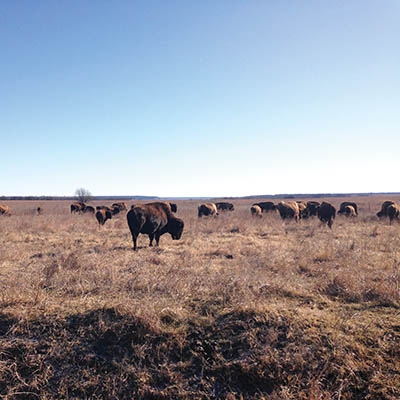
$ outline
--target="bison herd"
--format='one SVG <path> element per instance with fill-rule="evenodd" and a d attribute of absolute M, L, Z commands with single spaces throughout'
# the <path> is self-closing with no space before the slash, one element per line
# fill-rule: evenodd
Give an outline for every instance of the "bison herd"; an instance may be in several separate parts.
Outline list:
<path fill-rule="evenodd" d="M 169 233 L 174 241 L 181 238 L 184 226 L 183 220 L 174 216 L 177 211 L 177 204 L 159 201 L 140 205 L 132 205 L 127 214 L 127 220 L 133 242 L 133 249 L 137 251 L 137 238 L 140 233 L 149 235 L 150 246 L 152 246 L 154 238 L 158 246 L 161 234 Z M 336 215 L 336 208 L 328 202 L 305 201 L 281 201 L 276 204 L 270 201 L 253 203 L 249 209 L 252 216 L 260 218 L 266 213 L 277 212 L 282 220 L 292 219 L 297 222 L 302 219 L 316 217 L 331 229 Z M 70 205 L 70 212 L 78 214 L 90 213 L 95 215 L 100 226 L 115 215 L 128 210 L 124 202 L 114 203 L 110 206 L 99 206 L 95 208 L 82 202 L 76 202 Z M 227 202 L 209 202 L 198 205 L 198 218 L 207 217 L 216 217 L 221 213 L 235 211 L 234 204 Z M 388 217 L 390 224 L 400 216 L 400 206 L 393 201 L 384 201 L 376 215 L 380 217 Z M 358 217 L 358 205 L 354 202 L 345 201 L 341 203 L 337 214 L 352 217 Z M 11 215 L 10 208 L 6 205 L 0 205 L 0 215 Z M 39 216 L 42 210 L 39 206 L 36 211 Z"/>

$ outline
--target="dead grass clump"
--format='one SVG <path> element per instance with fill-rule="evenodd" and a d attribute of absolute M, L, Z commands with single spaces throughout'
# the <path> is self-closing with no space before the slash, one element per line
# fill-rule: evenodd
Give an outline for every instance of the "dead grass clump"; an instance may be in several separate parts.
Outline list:
<path fill-rule="evenodd" d="M 20 392 L 32 397 L 72 398 L 173 398 L 182 399 L 201 396 L 206 399 L 231 397 L 251 399 L 270 398 L 304 399 L 315 398 L 317 392 L 321 398 L 334 398 L 340 391 L 342 398 L 392 398 L 400 394 L 400 363 L 386 365 L 385 358 L 393 358 L 396 342 L 400 337 L 400 329 L 394 325 L 384 339 L 386 344 L 380 346 L 375 326 L 364 336 L 350 336 L 339 331 L 329 333 L 328 322 L 305 318 L 295 312 L 240 309 L 216 313 L 204 320 L 195 315 L 183 320 L 171 309 L 162 311 L 160 317 L 163 321 L 161 327 L 133 314 L 121 313 L 114 309 L 100 309 L 81 314 L 72 315 L 63 319 L 53 316 L 45 318 L 18 321 L 6 315 L 1 314 L 0 394 L 6 398 Z M 180 321 L 180 331 L 170 331 L 171 325 Z"/>

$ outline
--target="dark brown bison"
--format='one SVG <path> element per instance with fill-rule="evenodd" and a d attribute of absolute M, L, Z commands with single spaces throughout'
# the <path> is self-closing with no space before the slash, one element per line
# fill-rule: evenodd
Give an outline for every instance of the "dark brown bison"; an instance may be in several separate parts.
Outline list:
<path fill-rule="evenodd" d="M 262 216 L 262 210 L 260 206 L 256 204 L 253 204 L 250 209 L 252 216 L 258 217 L 261 218 Z"/>
<path fill-rule="evenodd" d="M 327 202 L 322 202 L 318 210 L 318 217 L 322 222 L 327 223 L 328 227 L 331 228 L 333 224 L 333 221 L 336 215 L 336 210 L 334 206 Z"/>
<path fill-rule="evenodd" d="M 301 211 L 301 218 L 308 218 L 313 216 L 317 216 L 319 205 L 320 207 L 320 203 L 316 201 L 309 201 L 306 203 L 306 207 L 305 209 Z"/>
<path fill-rule="evenodd" d="M 388 216 L 387 213 L 387 208 L 391 205 L 395 204 L 395 202 L 393 201 L 384 201 L 381 206 L 381 210 L 375 214 L 379 217 L 384 217 Z"/>
<path fill-rule="evenodd" d="M 119 214 L 121 211 L 119 207 L 117 206 L 112 206 L 111 205 L 110 210 L 113 216 Z"/>
<path fill-rule="evenodd" d="M 177 240 L 181 238 L 184 226 L 184 222 L 180 219 L 172 215 L 171 208 L 168 203 L 158 202 L 137 206 L 132 206 L 127 215 L 128 224 L 132 237 L 134 246 L 133 249 L 137 251 L 137 238 L 140 233 L 148 235 L 150 240 L 149 246 L 152 246 L 154 237 L 156 241 L 156 245 L 159 245 L 160 236 L 166 233 L 170 233 L 173 240 Z"/>
<path fill-rule="evenodd" d="M 391 225 L 393 220 L 394 219 L 399 217 L 400 207 L 398 204 L 389 204 L 387 208 L 387 216 L 389 217 L 390 223 Z"/>
<path fill-rule="evenodd" d="M 276 206 L 273 202 L 269 201 L 265 201 L 267 202 L 261 202 L 255 203 L 252 205 L 256 205 L 260 207 L 263 213 L 264 212 L 274 211 L 278 208 Z"/>
<path fill-rule="evenodd" d="M 213 203 L 206 203 L 198 206 L 198 216 L 199 218 L 203 216 L 214 216 L 218 215 L 218 211 L 216 205 Z"/>
<path fill-rule="evenodd" d="M 107 220 L 112 218 L 112 212 L 109 210 L 103 209 L 99 209 L 98 211 L 97 209 L 95 216 L 97 220 L 100 225 L 104 225 Z"/>
<path fill-rule="evenodd" d="M 10 210 L 9 206 L 5 205 L 0 205 L 0 215 L 10 215 Z"/>
<path fill-rule="evenodd" d="M 177 204 L 173 203 L 169 203 L 170 207 L 171 207 L 171 211 L 174 213 L 178 212 L 177 211 Z"/>
<path fill-rule="evenodd" d="M 346 210 L 345 210 L 347 206 L 349 206 L 353 207 L 356 215 L 358 215 L 358 207 L 356 203 L 355 202 L 351 202 L 345 201 L 347 202 L 343 202 L 340 204 L 339 211 L 336 213 L 341 214 L 345 214 L 346 216 Z"/>
<path fill-rule="evenodd" d="M 299 218 L 302 218 L 304 214 L 305 215 L 307 207 L 307 204 L 303 201 L 296 201 L 297 205 L 298 203 L 299 211 Z"/>
<path fill-rule="evenodd" d="M 293 218 L 297 223 L 299 219 L 300 218 L 299 213 L 299 204 L 294 201 L 285 202 L 287 201 L 282 201 L 276 206 L 282 219 L 289 219 Z"/>
<path fill-rule="evenodd" d="M 112 208 L 118 208 L 120 212 L 122 211 L 126 211 L 127 209 L 126 204 L 123 202 L 116 202 L 118 203 L 113 203 L 111 207 Z"/>
<path fill-rule="evenodd" d="M 341 212 L 347 217 L 356 217 L 357 215 L 357 213 L 355 209 L 352 205 L 347 205 L 343 208 L 345 209 Z"/>
<path fill-rule="evenodd" d="M 80 202 L 76 202 L 72 204 L 71 203 L 70 209 L 71 213 L 81 213 L 85 211 L 86 205 L 84 203 Z"/>
<path fill-rule="evenodd" d="M 87 205 L 83 211 L 85 213 L 89 213 L 94 214 L 95 212 L 95 210 L 93 206 L 88 205 L 88 207 Z"/>
<path fill-rule="evenodd" d="M 218 211 L 234 211 L 234 205 L 232 203 L 226 202 L 219 202 L 215 203 L 216 206 Z"/>
<path fill-rule="evenodd" d="M 96 206 L 96 210 L 106 210 L 111 212 L 112 211 L 110 207 L 103 205 L 99 205 L 101 206 Z"/>

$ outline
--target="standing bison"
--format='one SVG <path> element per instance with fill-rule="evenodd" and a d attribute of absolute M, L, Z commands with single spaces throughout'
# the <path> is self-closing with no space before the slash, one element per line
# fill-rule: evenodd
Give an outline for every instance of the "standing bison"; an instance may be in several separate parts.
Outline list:
<path fill-rule="evenodd" d="M 204 204 L 200 204 L 198 207 L 198 216 L 199 218 L 203 216 L 214 216 L 218 215 L 218 211 L 216 205 L 213 203 L 206 203 Z"/>
<path fill-rule="evenodd" d="M 400 210 L 400 206 L 397 204 L 390 204 L 387 208 L 387 216 L 389 217 L 390 225 L 392 224 L 393 219 L 397 219 L 399 216 Z"/>
<path fill-rule="evenodd" d="M 346 208 L 347 206 L 351 206 L 354 210 L 355 211 L 355 215 L 358 215 L 358 207 L 356 203 L 354 202 L 350 202 L 346 201 L 341 203 L 339 209 L 338 214 L 343 214 L 347 215 L 346 212 Z"/>
<path fill-rule="evenodd" d="M 9 206 L 5 205 L 0 205 L 0 215 L 10 215 L 10 210 Z"/>
<path fill-rule="evenodd" d="M 118 203 L 113 203 L 111 207 L 112 208 L 116 208 L 120 211 L 126 211 L 127 209 L 126 204 L 123 202 L 116 202 Z"/>
<path fill-rule="evenodd" d="M 297 223 L 300 217 L 299 212 L 299 204 L 293 201 L 288 202 L 282 201 L 278 203 L 277 208 L 282 219 L 289 219 L 293 218 Z"/>
<path fill-rule="evenodd" d="M 104 225 L 105 223 L 108 219 L 112 219 L 112 213 L 111 211 L 104 208 L 102 209 L 97 210 L 95 216 L 97 220 L 100 225 Z"/>
<path fill-rule="evenodd" d="M 314 216 L 317 216 L 319 207 L 320 207 L 320 203 L 316 201 L 309 201 L 306 203 L 306 207 L 305 209 L 301 211 L 301 218 L 306 218 Z"/>
<path fill-rule="evenodd" d="M 215 203 L 216 206 L 218 211 L 234 211 L 234 205 L 232 203 L 226 202 L 219 202 Z"/>
<path fill-rule="evenodd" d="M 81 213 L 85 211 L 86 205 L 82 202 L 76 202 L 70 205 L 70 209 L 71 213 Z"/>
<path fill-rule="evenodd" d="M 278 208 L 276 206 L 273 202 L 269 201 L 265 201 L 267 202 L 262 202 L 254 203 L 253 206 L 257 205 L 258 206 L 261 208 L 262 212 L 265 212 L 274 211 Z"/>
<path fill-rule="evenodd" d="M 342 213 L 344 213 L 346 217 L 356 217 L 357 215 L 357 213 L 355 209 L 352 205 L 346 205 L 343 210 Z"/>
<path fill-rule="evenodd" d="M 336 210 L 334 206 L 327 202 L 322 202 L 318 210 L 318 218 L 323 222 L 327 224 L 329 228 L 332 228 L 334 218 L 335 218 L 336 214 Z"/>
<path fill-rule="evenodd" d="M 252 216 L 261 218 L 262 216 L 262 210 L 260 206 L 256 204 L 254 205 L 252 205 L 250 209 L 251 213 Z"/>
<path fill-rule="evenodd" d="M 379 217 L 384 217 L 388 216 L 387 211 L 387 210 L 390 205 L 394 205 L 396 203 L 393 201 L 384 201 L 381 206 L 381 210 L 375 214 Z"/>
<path fill-rule="evenodd" d="M 181 238 L 184 226 L 184 222 L 180 219 L 172 215 L 170 203 L 156 202 L 154 203 L 150 203 L 140 206 L 132 206 L 130 210 L 127 214 L 127 220 L 134 244 L 133 250 L 137 251 L 137 238 L 140 233 L 148 235 L 150 240 L 149 246 L 152 246 L 153 239 L 155 238 L 157 247 L 159 244 L 160 236 L 166 233 L 170 233 L 173 240 L 177 240 Z"/>

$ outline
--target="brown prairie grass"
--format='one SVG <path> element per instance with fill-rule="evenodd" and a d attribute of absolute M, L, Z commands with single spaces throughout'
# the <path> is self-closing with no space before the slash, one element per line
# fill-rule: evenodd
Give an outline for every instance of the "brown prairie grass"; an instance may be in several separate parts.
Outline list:
<path fill-rule="evenodd" d="M 160 247 L 148 248 L 148 237 L 139 235 L 138 251 L 134 253 L 125 214 L 117 216 L 100 228 L 93 215 L 70 215 L 68 202 L 8 202 L 13 215 L 0 218 L 0 396 L 6 399 L 55 398 L 230 399 L 400 399 L 400 225 L 376 218 L 383 197 L 357 198 L 361 214 L 356 218 L 337 217 L 331 230 L 314 219 L 282 222 L 276 214 L 264 214 L 261 219 L 250 217 L 250 200 L 235 200 L 235 210 L 214 218 L 197 219 L 197 202 L 178 201 L 178 216 L 186 222 L 182 240 L 173 242 L 168 235 L 161 236 Z M 337 207 L 343 199 L 327 199 Z M 38 204 L 43 209 L 42 215 L 34 214 Z"/>

